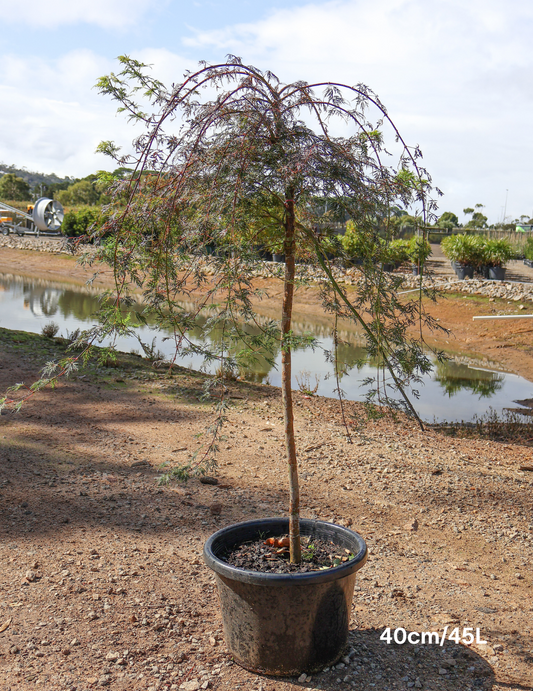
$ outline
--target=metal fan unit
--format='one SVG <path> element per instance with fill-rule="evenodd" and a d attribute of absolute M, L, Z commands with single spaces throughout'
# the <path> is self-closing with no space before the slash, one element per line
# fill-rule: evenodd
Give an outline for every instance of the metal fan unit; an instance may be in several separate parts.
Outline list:
<path fill-rule="evenodd" d="M 59 202 L 44 197 L 37 200 L 33 206 L 29 205 L 27 212 L 21 211 L 0 201 L 0 212 L 4 212 L 8 215 L 0 214 L 0 232 L 5 235 L 12 233 L 20 235 L 31 234 L 40 235 L 41 232 L 50 235 L 61 235 L 60 228 L 64 218 L 64 210 L 62 206 Z"/>

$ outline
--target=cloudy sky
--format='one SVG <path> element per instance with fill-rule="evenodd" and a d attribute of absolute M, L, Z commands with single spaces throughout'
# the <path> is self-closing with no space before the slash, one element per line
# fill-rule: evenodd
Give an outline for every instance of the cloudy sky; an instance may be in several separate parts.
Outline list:
<path fill-rule="evenodd" d="M 194 68 L 200 59 L 219 63 L 229 52 L 240 56 L 244 62 L 273 71 L 283 82 L 330 80 L 367 84 L 381 97 L 407 142 L 422 147 L 425 165 L 445 195 L 440 202 L 440 211 L 452 210 L 464 221 L 463 208 L 481 203 L 491 222 L 533 213 L 533 4 L 519 0 L 339 0 L 308 2 L 304 0 L 195 0 L 23 0 L 0 0 L 0 162 L 34 170 L 81 177 L 99 169 L 113 169 L 111 162 L 93 152 L 101 139 L 112 139 L 126 146 L 135 133 L 123 117 L 115 114 L 116 106 L 93 88 L 99 76 L 118 70 L 117 55 L 126 54 L 153 65 L 153 75 L 165 82 L 179 81 L 185 69 Z"/>

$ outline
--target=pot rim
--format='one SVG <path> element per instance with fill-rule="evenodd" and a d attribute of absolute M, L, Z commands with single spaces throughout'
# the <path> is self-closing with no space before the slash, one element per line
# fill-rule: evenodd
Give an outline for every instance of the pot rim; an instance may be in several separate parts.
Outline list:
<path fill-rule="evenodd" d="M 334 532 L 343 537 L 354 546 L 355 557 L 341 565 L 327 569 L 303 573 L 279 573 L 261 572 L 234 567 L 215 555 L 214 549 L 224 538 L 229 537 L 232 533 L 238 533 L 247 528 L 253 533 L 255 528 L 258 532 L 261 527 L 269 528 L 274 534 L 288 532 L 289 522 L 288 517 L 271 517 L 236 523 L 221 529 L 212 535 L 204 545 L 203 554 L 205 563 L 219 576 L 233 580 L 257 585 L 274 586 L 283 586 L 291 583 L 295 585 L 319 584 L 340 579 L 350 575 L 357 571 L 365 564 L 368 554 L 367 546 L 364 540 L 358 533 L 336 524 L 313 519 L 300 518 L 300 526 L 321 527 L 327 531 L 334 527 Z"/>

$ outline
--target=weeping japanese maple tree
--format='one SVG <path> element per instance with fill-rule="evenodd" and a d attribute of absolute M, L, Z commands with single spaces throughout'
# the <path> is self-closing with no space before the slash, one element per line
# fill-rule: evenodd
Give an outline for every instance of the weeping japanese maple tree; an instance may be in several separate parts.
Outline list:
<path fill-rule="evenodd" d="M 366 335 L 368 349 L 388 373 L 386 379 L 378 377 L 376 391 L 386 395 L 393 387 L 406 411 L 416 415 L 405 390 L 431 367 L 420 339 L 408 340 L 407 329 L 417 322 L 434 326 L 423 311 L 421 299 L 401 300 L 396 293 L 402 279 L 383 273 L 377 263 L 389 238 L 389 218 L 398 206 L 416 205 L 420 214 L 431 213 L 429 176 L 418 166 L 419 150 L 408 148 L 377 97 L 363 85 L 297 82 L 285 85 L 273 74 L 245 64 L 231 55 L 223 65 L 203 64 L 169 89 L 151 76 L 148 67 L 128 57 L 121 57 L 122 71 L 99 79 L 98 90 L 120 101 L 120 109 L 145 130 L 134 142 L 134 153 L 123 156 L 112 142 L 103 142 L 99 148 L 133 171 L 130 176 L 110 180 L 112 200 L 103 232 L 108 236 L 101 255 L 115 266 L 116 298 L 105 316 L 110 321 L 123 319 L 120 308 L 133 284 L 144 288 L 144 301 L 158 327 L 172 332 L 177 356 L 195 350 L 211 361 L 217 361 L 220 376 L 258 354 L 267 342 L 277 342 L 281 349 L 282 395 L 289 487 L 290 561 L 300 562 L 298 471 L 291 380 L 291 353 L 298 341 L 291 327 L 294 293 L 299 280 L 305 281 L 310 266 L 323 273 L 321 287 L 326 310 L 357 323 Z M 258 249 L 266 235 L 284 254 L 282 303 L 279 322 L 259 321 L 253 304 L 257 294 L 253 281 Z M 350 291 L 335 279 L 331 264 L 332 246 L 340 252 L 332 220 L 351 218 L 367 247 L 361 268 L 363 279 Z M 218 327 L 220 335 L 215 346 L 192 340 L 191 331 L 199 326 L 197 316 L 209 305 L 203 328 Z M 383 131 L 389 129 L 396 152 L 392 166 L 384 163 L 392 157 L 385 149 Z M 194 310 L 183 307 L 183 293 L 196 298 Z M 299 256 L 306 258 L 305 266 L 296 265 Z"/>

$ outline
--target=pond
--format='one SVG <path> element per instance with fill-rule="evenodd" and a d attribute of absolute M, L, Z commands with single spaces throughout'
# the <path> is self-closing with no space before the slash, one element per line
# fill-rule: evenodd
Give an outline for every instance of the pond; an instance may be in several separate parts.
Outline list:
<path fill-rule="evenodd" d="M 515 400 L 533 398 L 533 384 L 521 377 L 478 364 L 484 362 L 471 354 L 454 357 L 446 363 L 436 363 L 432 375 L 425 376 L 419 388 L 420 398 L 412 400 L 421 418 L 427 421 L 468 421 L 487 413 L 490 407 L 499 413 L 505 408 L 516 408 Z M 59 327 L 59 335 L 65 336 L 78 328 L 87 329 L 94 321 L 93 316 L 98 307 L 98 290 L 15 275 L 0 273 L 0 325 L 8 328 L 40 333 L 44 325 L 53 320 Z M 309 348 L 298 350 L 293 354 L 293 388 L 317 389 L 319 395 L 335 396 L 336 382 L 331 364 L 327 362 L 323 351 L 333 350 L 333 341 L 329 328 L 318 322 L 314 323 L 309 318 L 299 319 L 296 313 L 294 320 L 295 333 L 313 332 L 320 343 L 320 348 L 313 350 Z M 341 387 L 349 400 L 364 400 L 366 390 L 362 383 L 367 377 L 375 376 L 376 367 L 367 357 L 360 337 L 354 332 L 345 332 L 340 335 L 346 343 L 339 348 L 340 361 L 352 368 L 341 380 Z M 271 367 L 263 358 L 244 374 L 247 379 L 280 386 L 280 352 L 276 354 L 276 367 Z M 141 350 L 137 339 L 124 339 L 117 341 L 117 348 L 127 352 Z M 199 370 L 203 364 L 200 356 L 188 356 L 179 363 Z M 138 330 L 139 337 L 146 343 L 151 343 L 155 334 L 147 327 Z M 159 336 L 156 347 L 168 357 L 172 352 L 170 342 L 165 342 Z"/>

